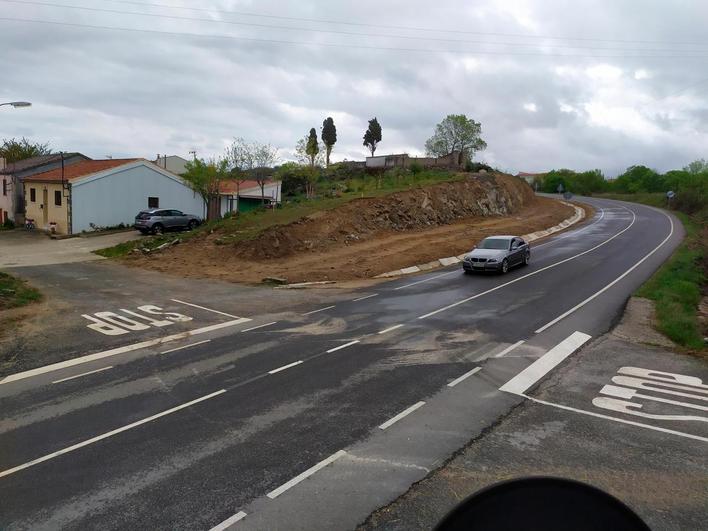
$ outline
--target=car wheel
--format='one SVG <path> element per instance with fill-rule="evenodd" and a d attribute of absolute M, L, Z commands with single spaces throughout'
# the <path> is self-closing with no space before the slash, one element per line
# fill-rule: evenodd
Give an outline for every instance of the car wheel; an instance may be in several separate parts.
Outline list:
<path fill-rule="evenodd" d="M 530 261 L 530 252 L 527 252 L 525 255 L 523 264 L 526 266 L 529 265 Z"/>
<path fill-rule="evenodd" d="M 164 228 L 160 223 L 153 225 L 152 230 L 153 234 L 158 235 L 160 235 L 164 233 Z"/>
<path fill-rule="evenodd" d="M 502 261 L 501 268 L 501 272 L 504 274 L 508 272 L 509 268 L 509 263 L 507 259 L 505 259 Z"/>
<path fill-rule="evenodd" d="M 197 226 L 197 222 L 194 220 L 190 220 L 187 226 L 187 230 L 191 231 L 195 229 Z"/>

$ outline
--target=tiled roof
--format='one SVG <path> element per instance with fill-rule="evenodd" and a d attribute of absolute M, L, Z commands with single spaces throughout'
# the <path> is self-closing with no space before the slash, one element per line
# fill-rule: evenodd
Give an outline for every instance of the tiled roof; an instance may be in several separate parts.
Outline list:
<path fill-rule="evenodd" d="M 64 167 L 64 179 L 71 181 L 96 173 L 138 161 L 143 159 L 134 158 L 130 159 L 119 159 L 89 160 L 69 165 Z M 24 181 L 59 182 L 62 180 L 62 169 L 58 168 L 45 172 L 36 174 L 25 178 Z"/>
<path fill-rule="evenodd" d="M 7 163 L 5 168 L 0 171 L 0 173 L 7 174 L 25 171 L 25 170 L 56 162 L 61 160 L 61 153 L 56 153 L 54 154 L 44 155 L 28 158 L 11 163 Z M 77 156 L 89 158 L 77 152 L 71 153 L 64 153 L 64 158 L 69 159 Z"/>
<path fill-rule="evenodd" d="M 220 194 L 227 195 L 235 195 L 237 188 L 237 180 L 229 180 L 227 181 L 222 181 L 219 188 Z M 241 181 L 238 185 L 239 193 L 243 193 L 244 191 L 259 187 L 258 181 L 252 180 L 247 180 L 245 181 Z"/>

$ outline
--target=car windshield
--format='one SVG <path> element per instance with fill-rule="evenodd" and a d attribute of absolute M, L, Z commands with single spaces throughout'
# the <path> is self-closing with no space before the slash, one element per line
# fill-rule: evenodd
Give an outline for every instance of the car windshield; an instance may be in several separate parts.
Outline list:
<path fill-rule="evenodd" d="M 487 238 L 481 241 L 478 248 L 483 249 L 489 249 L 504 250 L 508 249 L 509 245 L 509 240 L 505 239 L 495 238 Z"/>

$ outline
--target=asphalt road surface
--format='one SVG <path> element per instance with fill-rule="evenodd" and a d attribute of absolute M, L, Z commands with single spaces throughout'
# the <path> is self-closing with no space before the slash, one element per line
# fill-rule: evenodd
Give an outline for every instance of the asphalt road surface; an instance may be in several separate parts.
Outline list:
<path fill-rule="evenodd" d="M 532 247 L 532 263 L 503 275 L 465 276 L 457 267 L 392 281 L 317 305 L 285 307 L 261 313 L 249 299 L 256 291 L 244 291 L 242 299 L 227 299 L 209 291 L 207 282 L 195 293 L 188 280 L 170 281 L 170 290 L 160 301 L 131 295 L 130 282 L 104 295 L 115 295 L 116 307 L 76 311 L 50 364 L 0 378 L 0 529 L 226 529 L 351 529 L 398 496 L 528 397 L 526 392 L 574 352 L 608 330 L 629 296 L 670 254 L 684 235 L 680 223 L 669 214 L 639 205 L 588 198 L 596 209 L 595 217 L 576 229 Z M 125 269 L 98 263 L 62 266 L 61 274 L 81 279 Z M 708 442 L 699 433 L 696 445 Z"/>

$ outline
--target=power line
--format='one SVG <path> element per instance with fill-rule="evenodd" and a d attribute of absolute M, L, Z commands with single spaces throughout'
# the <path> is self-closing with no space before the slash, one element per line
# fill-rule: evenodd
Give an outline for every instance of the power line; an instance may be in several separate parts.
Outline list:
<path fill-rule="evenodd" d="M 332 43 L 312 42 L 247 37 L 225 34 L 209 34 L 158 30 L 74 23 L 55 21 L 9 17 L 0 17 L 0 21 L 17 22 L 114 31 L 123 31 L 127 32 L 210 39 L 225 39 L 270 44 L 278 44 L 349 49 L 362 49 L 378 51 L 394 51 L 428 53 L 443 53 L 468 55 L 519 56 L 564 57 L 573 58 L 611 58 L 672 59 L 699 59 L 708 58 L 708 55 L 640 55 L 636 54 L 628 55 L 567 54 L 536 52 L 527 52 L 529 53 L 505 51 L 473 50 L 464 50 L 425 48 L 411 48 Z"/>
<path fill-rule="evenodd" d="M 643 44 L 672 44 L 702 46 L 708 45 L 708 42 L 667 41 L 614 39 L 583 37 L 557 36 L 493 32 L 485 32 L 444 28 L 436 28 L 394 25 L 386 25 L 337 20 L 320 19 L 237 11 L 184 6 L 147 2 L 140 2 L 128 0 L 107 0 L 114 3 L 134 5 L 145 7 L 154 7 L 222 14 L 285 20 L 318 23 L 333 24 L 384 29 L 395 29 L 399 30 L 462 34 L 543 39 L 558 40 L 605 42 Z"/>
<path fill-rule="evenodd" d="M 562 50 L 567 49 L 583 49 L 624 52 L 648 52 L 671 53 L 676 52 L 689 54 L 693 53 L 708 52 L 708 50 L 687 50 L 646 48 L 628 49 L 613 47 L 603 47 L 576 45 L 540 44 L 513 42 L 500 42 L 478 41 L 432 37 L 421 37 L 405 35 L 395 35 L 376 33 L 366 33 L 314 28 L 307 28 L 247 22 L 210 19 L 130 11 L 63 4 L 33 0 L 0 0 L 8 3 L 80 10 L 93 12 L 126 15 L 185 21 L 192 21 L 252 27 L 293 31 L 301 31 L 362 37 L 372 37 L 409 40 L 418 41 L 425 40 L 450 43 L 465 44 L 521 47 L 540 46 Z"/>

